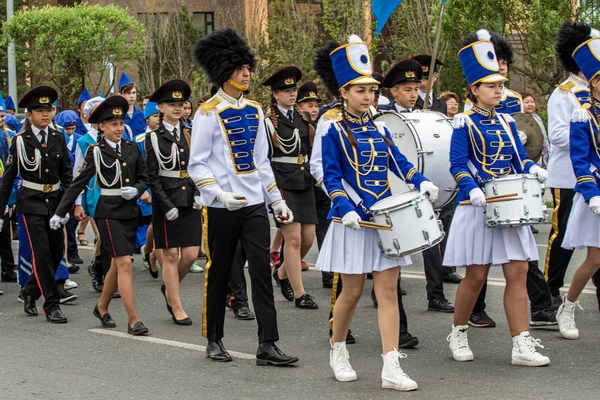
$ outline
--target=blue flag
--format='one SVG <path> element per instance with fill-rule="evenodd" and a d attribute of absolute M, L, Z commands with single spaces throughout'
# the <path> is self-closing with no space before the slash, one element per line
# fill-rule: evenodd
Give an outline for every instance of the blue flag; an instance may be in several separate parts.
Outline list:
<path fill-rule="evenodd" d="M 377 36 L 380 36 L 381 32 L 385 25 L 388 20 L 396 8 L 398 7 L 402 0 L 372 0 L 372 11 L 375 16 L 377 20 L 376 33 Z"/>

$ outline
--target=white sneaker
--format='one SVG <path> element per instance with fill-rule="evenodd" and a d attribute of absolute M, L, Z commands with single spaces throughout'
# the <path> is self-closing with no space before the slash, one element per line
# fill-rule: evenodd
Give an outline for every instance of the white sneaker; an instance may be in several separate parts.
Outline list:
<path fill-rule="evenodd" d="M 513 343 L 512 352 L 512 365 L 531 366 L 533 367 L 538 366 L 544 366 L 550 364 L 550 359 L 547 357 L 540 354 L 536 349 L 537 347 L 544 348 L 540 343 L 540 339 L 535 339 L 531 337 L 528 331 L 523 331 L 519 335 L 512 338 Z"/>
<path fill-rule="evenodd" d="M 382 388 L 388 388 L 400 391 L 410 391 L 419 389 L 417 383 L 413 380 L 402 370 L 399 359 L 403 358 L 407 358 L 407 354 L 401 353 L 395 349 L 382 356 L 383 358 L 383 367 L 381 376 L 382 378 Z"/>
<path fill-rule="evenodd" d="M 563 303 L 558 309 L 556 317 L 560 332 L 563 337 L 567 339 L 579 339 L 579 331 L 576 326 L 575 321 L 575 309 L 576 305 L 581 311 L 584 308 L 580 305 L 579 301 L 573 302 L 568 301 L 565 295 Z"/>
<path fill-rule="evenodd" d="M 467 335 L 468 329 L 468 325 L 462 325 L 456 326 L 452 325 L 452 332 L 448 335 L 447 340 L 454 359 L 455 360 L 460 362 L 471 361 L 475 358 L 472 352 L 469 347 Z"/>
<path fill-rule="evenodd" d="M 203 273 L 204 271 L 204 269 L 199 265 L 195 262 L 194 262 L 190 268 L 190 273 Z"/>
<path fill-rule="evenodd" d="M 356 381 L 358 376 L 351 366 L 349 362 L 349 354 L 347 350 L 345 342 L 339 342 L 335 343 L 330 351 L 330 365 L 333 370 L 336 380 L 343 382 Z"/>
<path fill-rule="evenodd" d="M 77 288 L 78 288 L 78 284 L 74 281 L 69 279 L 66 279 L 64 286 L 65 290 L 71 290 Z"/>

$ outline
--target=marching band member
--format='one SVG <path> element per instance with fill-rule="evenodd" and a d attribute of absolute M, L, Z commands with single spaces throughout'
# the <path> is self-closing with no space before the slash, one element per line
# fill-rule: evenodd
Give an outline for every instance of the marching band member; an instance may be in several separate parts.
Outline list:
<path fill-rule="evenodd" d="M 266 204 L 270 204 L 278 222 L 293 223 L 293 216 L 278 190 L 268 158 L 268 141 L 264 125 L 264 113 L 259 105 L 244 98 L 243 94 L 249 87 L 251 73 L 257 62 L 248 45 L 233 29 L 225 28 L 216 31 L 200 40 L 193 49 L 196 60 L 205 71 L 211 83 L 219 88 L 217 94 L 201 105 L 194 118 L 188 171 L 199 189 L 202 199 L 207 255 L 203 309 L 203 336 L 208 338 L 207 355 L 214 361 L 232 361 L 222 342 L 229 272 L 239 240 L 248 260 L 253 302 L 259 328 L 259 345 L 256 356 L 258 365 L 284 365 L 297 362 L 298 358 L 284 354 L 274 343 L 279 340 L 270 269 L 269 256 L 270 232 Z"/>
<path fill-rule="evenodd" d="M 202 232 L 200 195 L 198 189 L 189 176 L 188 171 L 190 152 L 190 132 L 182 120 L 184 100 L 189 98 L 191 90 L 186 81 L 174 79 L 165 83 L 152 94 L 150 101 L 157 103 L 161 114 L 161 123 L 157 129 L 147 134 L 145 142 L 146 163 L 152 192 L 153 209 L 152 222 L 155 246 L 162 251 L 161 263 L 164 283 L 161 289 L 174 323 L 178 325 L 191 325 L 192 321 L 183 309 L 179 294 L 179 283 L 189 272 L 190 267 L 198 256 Z"/>
<path fill-rule="evenodd" d="M 19 294 L 23 297 L 25 314 L 37 316 L 36 302 L 42 294 L 45 300 L 43 308 L 47 320 L 53 323 L 67 323 L 67 318 L 62 312 L 59 305 L 60 295 L 55 275 L 64 253 L 64 239 L 63 230 L 55 231 L 49 228 L 49 218 L 55 211 L 62 196 L 62 190 L 68 190 L 72 180 L 72 168 L 63 134 L 50 128 L 52 103 L 59 97 L 56 90 L 47 86 L 38 86 L 25 94 L 19 102 L 19 107 L 28 109 L 27 119 L 21 133 L 14 137 L 5 172 L 0 185 L 0 210 L 5 209 L 15 179 L 19 174 L 23 181 L 18 196 L 16 212 L 21 213 L 32 253 L 32 264 L 33 272 Z M 65 224 L 68 219 L 66 210 L 63 215 Z M 0 230 L 4 221 L 0 219 Z"/>
<path fill-rule="evenodd" d="M 431 87 L 432 91 L 430 95 L 428 109 L 434 111 L 447 115 L 447 107 L 444 101 L 437 98 L 433 92 L 434 86 L 439 76 L 439 71 L 435 70 L 440 66 L 444 66 L 443 62 L 437 59 L 435 61 L 433 74 L 430 74 L 430 67 L 432 56 L 430 55 L 416 55 L 410 59 L 417 61 L 421 65 L 423 73 L 418 89 L 418 98 L 415 107 L 417 109 L 423 109 L 427 88 L 428 90 L 429 81 L 432 80 Z"/>
<path fill-rule="evenodd" d="M 561 335 L 567 339 L 579 339 L 579 332 L 575 323 L 575 307 L 583 308 L 579 305 L 578 298 L 585 286 L 600 267 L 600 175 L 597 170 L 600 166 L 600 141 L 599 137 L 600 109 L 600 62 L 596 55 L 600 49 L 600 32 L 594 29 L 587 30 L 573 29 L 570 39 L 573 43 L 580 42 L 573 53 L 573 58 L 590 84 L 589 103 L 583 105 L 572 114 L 570 130 L 570 158 L 577 181 L 571 214 L 569 217 L 562 247 L 570 249 L 576 248 L 580 249 L 587 248 L 586 259 L 577 269 L 573 276 L 569 290 L 556 314 Z"/>
<path fill-rule="evenodd" d="M 313 182 L 308 164 L 308 155 L 314 136 L 314 130 L 306 114 L 300 114 L 294 107 L 297 97 L 297 82 L 302 78 L 302 72 L 297 67 L 289 66 L 280 69 L 263 82 L 263 86 L 271 87 L 272 94 L 271 115 L 265 120 L 271 153 L 271 164 L 278 188 L 294 216 L 294 222 L 287 224 L 277 223 L 285 240 L 283 248 L 284 261 L 273 276 L 279 281 L 282 293 L 288 301 L 294 301 L 296 307 L 306 309 L 317 309 L 318 305 L 314 301 L 313 297 L 305 292 L 302 280 L 301 260 L 312 246 L 317 222 L 316 202 L 313 189 Z M 290 284 L 292 291 L 287 290 Z"/>
<path fill-rule="evenodd" d="M 483 180 L 518 173 L 532 173 L 542 183 L 547 177 L 547 173 L 529 159 L 517 135 L 514 120 L 505 114 L 496 114 L 495 107 L 499 103 L 506 78 L 499 73 L 499 67 L 489 31 L 484 29 L 468 36 L 459 54 L 459 58 L 469 85 L 468 95 L 473 105 L 472 109 L 454 120 L 454 130 L 451 142 L 450 155 L 451 171 L 459 187 L 457 202 L 469 199 L 472 205 L 458 205 L 450 229 L 443 265 L 454 266 L 466 266 L 466 276 L 458 287 L 452 331 L 448 337 L 449 346 L 456 361 L 470 361 L 474 358 L 467 341 L 468 320 L 478 295 L 488 275 L 490 264 L 502 264 L 506 285 L 504 303 L 512 339 L 512 365 L 537 366 L 550 364 L 550 359 L 537 352 L 536 347 L 541 347 L 538 340 L 533 339 L 527 330 L 527 261 L 538 259 L 538 251 L 531 230 L 527 226 L 502 229 L 489 228 L 485 226 L 483 208 L 487 203 L 481 187 Z"/>
<path fill-rule="evenodd" d="M 377 244 L 377 233 L 373 230 L 361 229 L 360 222 L 367 219 L 368 208 L 378 201 L 391 195 L 387 177 L 389 168 L 435 200 L 438 189 L 417 171 L 395 146 L 388 129 L 374 124 L 369 113 L 378 83 L 372 76 L 372 68 L 367 46 L 357 35 L 351 35 L 348 43 L 333 50 L 330 56 L 343 100 L 341 118 L 336 118 L 322 138 L 322 156 L 324 183 L 332 202 L 329 218 L 342 217 L 342 224 L 334 224 L 330 226 L 317 262 L 317 269 L 341 273 L 344 285 L 333 312 L 333 336 L 331 341 L 330 364 L 338 381 L 352 381 L 357 379 L 356 373 L 351 367 L 345 341 L 352 318 L 361 295 L 367 273 L 372 273 L 379 304 L 378 313 L 383 352 L 382 387 L 405 391 L 417 389 L 417 384 L 406 375 L 400 366 L 400 358 L 407 357 L 396 350 L 399 339 L 399 314 L 397 306 L 397 283 L 400 264 L 407 265 L 410 261 L 409 257 L 390 259 L 384 258 Z"/>
<path fill-rule="evenodd" d="M 97 176 L 96 184 L 102 189 L 95 213 L 95 217 L 104 249 L 112 259 L 110 268 L 106 274 L 101 296 L 92 313 L 100 320 L 103 327 L 113 328 L 117 325 L 108 312 L 110 302 L 118 287 L 128 318 L 128 333 L 132 335 L 143 335 L 149 331 L 140 320 L 136 312 L 132 274 L 132 263 L 131 258 L 134 249 L 139 210 L 135 199 L 148 188 L 148 180 L 144 161 L 138 148 L 134 142 L 122 140 L 122 135 L 125 130 L 124 119 L 129 107 L 127 100 L 121 96 L 117 95 L 108 98 L 98 105 L 89 116 L 89 122 L 97 125 L 99 134 L 104 136 L 91 146 L 85 157 L 85 161 L 73 183 L 64 196 L 50 221 L 51 229 L 59 229 L 64 215 L 73 204 L 92 177 Z"/>
<path fill-rule="evenodd" d="M 313 123 L 316 123 L 319 113 L 319 105 L 322 101 L 318 96 L 318 88 L 316 84 L 312 81 L 307 81 L 298 88 L 298 92 L 296 102 L 296 108 L 301 112 L 305 112 L 309 114 Z"/>

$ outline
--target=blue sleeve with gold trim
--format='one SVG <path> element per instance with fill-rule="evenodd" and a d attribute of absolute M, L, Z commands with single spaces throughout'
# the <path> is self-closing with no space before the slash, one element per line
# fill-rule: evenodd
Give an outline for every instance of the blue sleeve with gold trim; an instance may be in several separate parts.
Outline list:
<path fill-rule="evenodd" d="M 450 171 L 458 185 L 461 192 L 466 194 L 463 199 L 468 197 L 468 193 L 479 186 L 475 181 L 468 167 L 469 157 L 469 149 L 470 143 L 469 138 L 468 125 L 465 125 L 460 128 L 454 128 L 451 139 L 450 150 Z"/>
<path fill-rule="evenodd" d="M 406 182 L 414 185 L 419 189 L 422 182 L 429 180 L 417 170 L 412 163 L 408 161 L 406 157 L 401 153 L 397 146 L 393 144 L 390 150 L 394 160 L 390 160 L 389 164 L 389 169 L 399 177 L 405 176 Z M 389 131 L 386 126 L 385 131 L 386 137 L 394 144 L 393 140 Z M 399 166 L 400 172 L 398 169 Z"/>
<path fill-rule="evenodd" d="M 570 156 L 575 175 L 577 179 L 577 188 L 587 203 L 593 197 L 600 196 L 600 190 L 595 176 L 591 173 L 590 168 L 592 164 L 589 155 L 591 147 L 595 145 L 591 141 L 594 131 L 592 127 L 593 121 L 591 120 L 584 122 L 571 122 L 570 129 Z"/>
<path fill-rule="evenodd" d="M 355 207 L 349 199 L 348 195 L 344 189 L 342 183 L 343 173 L 341 168 L 342 164 L 348 162 L 342 156 L 340 149 L 340 145 L 339 141 L 344 139 L 339 138 L 335 124 L 332 124 L 327 134 L 322 137 L 323 170 L 324 176 L 323 181 L 332 202 L 331 209 L 337 211 L 337 215 L 342 216 L 351 211 L 356 211 Z"/>

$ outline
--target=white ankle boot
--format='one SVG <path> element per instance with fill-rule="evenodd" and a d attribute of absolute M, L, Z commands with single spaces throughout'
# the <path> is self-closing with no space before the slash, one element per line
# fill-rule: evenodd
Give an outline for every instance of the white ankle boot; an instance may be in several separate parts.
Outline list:
<path fill-rule="evenodd" d="M 544 366 L 550 364 L 550 359 L 547 357 L 540 354 L 535 347 L 544 348 L 540 343 L 540 339 L 535 339 L 531 337 L 528 331 L 525 331 L 520 334 L 512 338 L 513 343 L 512 352 L 512 365 L 531 366 Z"/>
<path fill-rule="evenodd" d="M 560 332 L 563 337 L 567 339 L 579 339 L 579 331 L 576 326 L 575 321 L 575 310 L 576 306 L 582 310 L 583 310 L 579 302 L 580 301 L 571 302 L 567 300 L 565 295 L 563 303 L 558 309 L 556 317 Z"/>
<path fill-rule="evenodd" d="M 400 366 L 399 358 L 407 358 L 406 354 L 400 353 L 395 349 L 382 356 L 383 357 L 382 382 L 382 387 L 393 389 L 400 391 L 410 391 L 418 389 L 418 385 L 414 380 L 410 379 Z"/>
<path fill-rule="evenodd" d="M 455 360 L 460 362 L 471 361 L 475 358 L 472 352 L 469 347 L 467 335 L 468 325 L 462 325 L 456 326 L 452 325 L 452 332 L 448 335 L 447 340 L 454 359 Z"/>
<path fill-rule="evenodd" d="M 336 342 L 338 343 L 333 343 L 333 347 L 330 351 L 330 365 L 333 370 L 336 380 L 344 382 L 353 381 L 357 380 L 357 374 L 352 368 L 349 362 L 349 354 L 347 350 L 345 342 Z"/>

